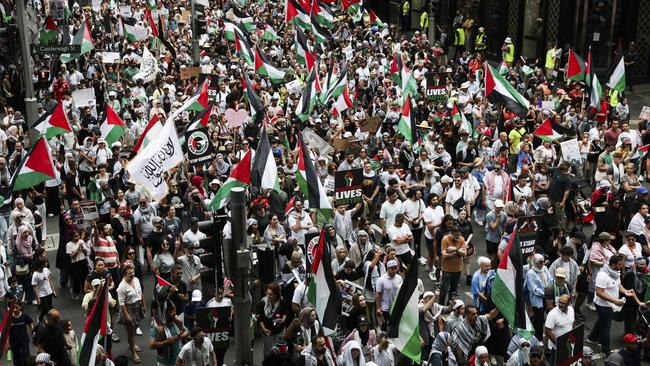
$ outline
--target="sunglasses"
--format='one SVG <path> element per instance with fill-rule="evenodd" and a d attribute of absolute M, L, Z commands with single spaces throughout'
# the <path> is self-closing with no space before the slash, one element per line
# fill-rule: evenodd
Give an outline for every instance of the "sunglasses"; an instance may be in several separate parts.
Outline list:
<path fill-rule="evenodd" d="M 542 359 L 543 356 L 541 354 L 537 354 L 537 353 L 535 354 L 531 354 L 530 357 L 533 358 Z"/>
<path fill-rule="evenodd" d="M 134 252 L 129 252 L 126 254 L 130 255 L 134 255 L 136 253 Z"/>

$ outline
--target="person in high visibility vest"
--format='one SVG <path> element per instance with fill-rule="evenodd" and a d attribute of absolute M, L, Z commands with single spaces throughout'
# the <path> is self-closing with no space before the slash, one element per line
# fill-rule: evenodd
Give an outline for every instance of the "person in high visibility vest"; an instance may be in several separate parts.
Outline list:
<path fill-rule="evenodd" d="M 409 0 L 404 0 L 402 4 L 402 29 L 405 30 L 410 30 L 410 4 Z"/>
<path fill-rule="evenodd" d="M 549 49 L 546 54 L 545 63 L 545 67 L 546 73 L 548 78 L 555 78 L 556 74 L 555 70 L 557 66 L 557 62 L 559 61 L 559 57 L 561 54 L 561 50 L 558 49 L 556 44 L 549 44 Z"/>
<path fill-rule="evenodd" d="M 458 56 L 464 52 L 466 43 L 465 30 L 462 26 L 462 24 L 458 23 L 454 31 L 454 43 L 455 49 L 453 57 L 454 60 L 457 60 Z"/>
<path fill-rule="evenodd" d="M 425 11 L 423 11 L 420 17 L 420 24 L 421 32 L 424 34 L 422 35 L 426 35 L 428 34 L 429 18 L 428 13 Z"/>
<path fill-rule="evenodd" d="M 477 52 L 484 52 L 487 48 L 487 36 L 486 36 L 484 27 L 479 27 L 478 32 L 477 36 L 476 34 L 474 51 Z"/>
<path fill-rule="evenodd" d="M 506 38 L 503 45 L 501 49 L 502 53 L 502 58 L 508 66 L 510 68 L 513 64 L 515 52 L 515 47 L 512 41 L 511 37 L 506 37 Z"/>

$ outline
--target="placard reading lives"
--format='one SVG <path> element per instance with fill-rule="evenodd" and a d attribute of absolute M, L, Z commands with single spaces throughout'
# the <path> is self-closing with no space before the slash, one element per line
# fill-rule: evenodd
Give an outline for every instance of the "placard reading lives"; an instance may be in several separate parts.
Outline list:
<path fill-rule="evenodd" d="M 335 174 L 335 205 L 337 206 L 344 205 L 353 206 L 362 201 L 362 193 L 363 169 L 360 168 L 354 169 L 342 171 L 337 171 Z"/>

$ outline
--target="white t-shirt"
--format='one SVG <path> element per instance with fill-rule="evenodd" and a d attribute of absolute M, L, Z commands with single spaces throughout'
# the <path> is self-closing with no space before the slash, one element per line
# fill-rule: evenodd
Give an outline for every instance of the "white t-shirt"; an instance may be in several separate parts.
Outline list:
<path fill-rule="evenodd" d="M 402 239 L 411 234 L 411 230 L 409 228 L 407 224 L 402 224 L 400 227 L 392 226 L 387 229 L 387 233 L 389 238 L 391 242 L 391 246 L 395 249 L 397 255 L 401 255 L 406 253 L 410 251 L 410 247 L 409 243 L 398 244 L 393 241 L 396 239 Z"/>
<path fill-rule="evenodd" d="M 384 224 L 387 229 L 394 224 L 395 217 L 398 213 L 402 213 L 402 203 L 398 198 L 392 205 L 389 201 L 385 201 L 382 205 L 380 211 L 380 218 L 385 220 Z"/>
<path fill-rule="evenodd" d="M 31 285 L 37 287 L 38 294 L 38 298 L 47 296 L 53 293 L 50 283 L 49 279 L 51 272 L 48 268 L 44 268 L 42 272 L 38 272 L 36 271 L 33 273 Z"/>
<path fill-rule="evenodd" d="M 217 301 L 213 298 L 208 301 L 206 305 L 207 308 L 228 307 L 232 307 L 232 301 L 229 297 L 225 297 L 219 302 Z"/>
<path fill-rule="evenodd" d="M 117 289 L 118 300 L 120 304 L 132 304 L 138 301 L 142 300 L 142 289 L 139 281 L 137 277 L 134 277 L 133 280 L 132 285 L 128 284 L 124 281 L 120 283 Z"/>
<path fill-rule="evenodd" d="M 457 188 L 453 185 L 448 191 L 446 197 L 445 202 L 450 204 L 449 213 L 454 219 L 458 218 L 459 211 L 454 208 L 453 203 L 457 201 L 462 195 L 466 202 L 470 202 L 473 197 L 474 192 L 467 190 L 469 189 Z"/>
<path fill-rule="evenodd" d="M 198 245 L 200 240 L 205 239 L 207 236 L 199 230 L 195 233 L 190 229 L 187 230 L 187 231 L 183 233 L 183 241 L 189 243 L 193 244 L 194 246 Z"/>
<path fill-rule="evenodd" d="M 302 309 L 309 305 L 308 294 L 308 288 L 305 284 L 304 282 L 300 282 L 296 288 L 295 287 L 294 293 L 292 299 L 292 303 L 298 304 L 301 310 Z"/>
<path fill-rule="evenodd" d="M 572 306 L 568 306 L 567 312 L 565 313 L 561 311 L 558 307 L 553 308 L 548 314 L 544 325 L 545 327 L 551 329 L 554 335 L 557 337 L 564 334 L 569 331 L 573 328 L 573 324 L 575 320 L 574 310 Z M 549 349 L 555 349 L 555 345 L 549 338 Z"/>
<path fill-rule="evenodd" d="M 204 337 L 202 345 L 197 347 L 193 340 L 184 345 L 179 353 L 178 358 L 183 360 L 185 366 L 202 366 L 210 364 L 210 355 L 214 350 L 211 341 L 206 337 Z"/>
<path fill-rule="evenodd" d="M 444 209 L 439 205 L 434 208 L 428 207 L 425 210 L 423 214 L 423 219 L 424 223 L 431 222 L 435 224 L 440 224 L 444 215 Z M 434 235 L 425 228 L 424 232 L 425 238 L 432 240 L 434 239 Z"/>
<path fill-rule="evenodd" d="M 403 280 L 401 276 L 397 273 L 392 279 L 389 277 L 387 272 L 378 279 L 376 286 L 376 292 L 382 294 L 380 307 L 382 311 L 388 311 L 392 305 L 394 299 L 398 291 L 402 284 Z"/>
<path fill-rule="evenodd" d="M 413 219 L 420 218 L 419 222 L 415 225 L 408 224 L 410 227 L 415 229 L 423 227 L 423 221 L 421 217 L 426 207 L 425 203 L 420 199 L 415 201 L 408 199 L 402 203 L 402 213 L 409 217 L 409 219 Z"/>
<path fill-rule="evenodd" d="M 618 299 L 619 295 L 620 277 L 615 280 L 613 279 L 607 274 L 605 269 L 601 268 L 597 275 L 595 285 L 598 288 L 604 289 L 607 294 L 612 297 Z M 613 304 L 607 301 L 596 295 L 594 298 L 594 304 L 604 307 L 612 307 Z"/>
<path fill-rule="evenodd" d="M 293 237 L 297 240 L 298 244 L 304 244 L 305 240 L 305 235 L 308 231 L 308 229 L 304 229 L 305 226 L 312 222 L 311 218 L 308 213 L 303 211 L 300 213 L 302 216 L 299 220 L 297 211 L 288 216 L 288 224 L 291 229 L 291 233 Z M 293 226 L 299 222 L 302 228 L 297 231 L 293 231 Z"/>
<path fill-rule="evenodd" d="M 79 242 L 68 242 L 66 245 L 66 253 L 69 255 L 76 251 L 78 247 L 79 243 L 81 243 L 83 248 L 84 248 L 88 249 L 84 241 L 83 240 L 79 240 Z M 79 250 L 75 256 L 71 258 L 71 262 L 74 263 L 81 261 L 86 259 L 86 256 L 82 250 Z"/>
<path fill-rule="evenodd" d="M 488 199 L 493 200 L 500 199 L 502 195 L 503 189 L 503 177 L 500 175 L 494 175 L 493 183 L 494 185 L 493 193 L 494 194 L 490 195 L 490 191 L 488 186 L 487 184 L 488 180 L 487 179 L 487 175 L 485 176 L 483 180 L 484 184 L 485 185 Z"/>

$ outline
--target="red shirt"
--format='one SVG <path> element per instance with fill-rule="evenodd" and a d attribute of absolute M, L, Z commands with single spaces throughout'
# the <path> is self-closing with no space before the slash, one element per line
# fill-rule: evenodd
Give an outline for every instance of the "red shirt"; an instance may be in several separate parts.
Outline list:
<path fill-rule="evenodd" d="M 54 92 L 55 98 L 59 103 L 63 100 L 64 96 L 64 92 L 70 90 L 68 83 L 64 80 L 60 80 L 62 81 L 56 81 L 53 86 L 53 90 Z"/>

